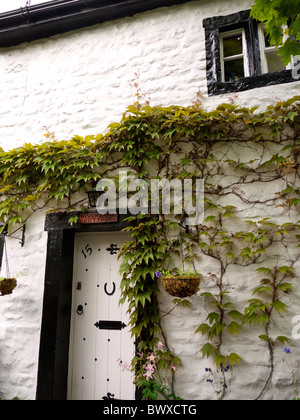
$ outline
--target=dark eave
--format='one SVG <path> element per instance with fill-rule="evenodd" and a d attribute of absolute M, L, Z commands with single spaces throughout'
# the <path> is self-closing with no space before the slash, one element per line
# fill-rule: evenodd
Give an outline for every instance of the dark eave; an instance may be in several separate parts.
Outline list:
<path fill-rule="evenodd" d="M 187 2 L 191 0 L 56 0 L 41 4 L 22 8 L 5 13 L 0 14 L 0 47 L 6 47 L 16 45 L 21 43 L 49 37 L 53 35 L 64 33 L 76 29 L 93 25 L 107 21 L 131 16 L 135 14 L 162 7 L 167 7 Z"/>

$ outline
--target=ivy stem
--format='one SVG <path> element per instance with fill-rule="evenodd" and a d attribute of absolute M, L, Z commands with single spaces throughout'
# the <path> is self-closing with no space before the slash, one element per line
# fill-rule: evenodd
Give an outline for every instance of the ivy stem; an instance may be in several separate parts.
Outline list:
<path fill-rule="evenodd" d="M 226 389 L 227 387 L 226 381 L 224 367 L 222 363 L 220 366 L 221 367 L 222 381 L 222 387 L 218 400 L 222 400 L 224 398 Z"/>
<path fill-rule="evenodd" d="M 164 332 L 163 328 L 161 326 L 161 320 L 160 318 L 157 322 L 158 327 L 159 325 L 160 330 L 160 334 L 162 335 L 165 345 L 165 346 L 170 352 L 170 347 L 169 347 L 167 338 L 165 333 Z M 175 371 L 172 371 L 172 377 L 170 386 L 171 388 L 171 392 L 174 393 L 175 377 Z M 160 377 L 160 374 L 159 375 Z"/>
<path fill-rule="evenodd" d="M 272 340 L 270 338 L 268 333 L 269 327 L 269 323 L 267 323 L 266 326 L 266 334 L 268 337 L 268 344 L 270 359 L 270 372 L 265 384 L 257 398 L 255 398 L 255 400 L 259 400 L 265 391 L 273 375 L 274 371 L 274 344 Z"/>
<path fill-rule="evenodd" d="M 221 325 L 223 323 L 224 315 L 224 310 L 222 306 L 223 304 L 223 276 L 226 270 L 226 267 L 224 267 L 223 262 L 220 258 L 220 276 L 218 285 L 220 294 L 219 305 L 220 317 L 220 321 Z M 224 368 L 223 364 L 221 362 L 220 366 L 222 375 L 222 387 L 218 400 L 222 400 L 223 399 L 225 395 L 225 391 L 227 387 L 226 382 Z M 223 337 L 222 331 L 220 331 L 219 337 L 218 350 L 220 353 L 220 349 L 222 345 L 222 341 Z"/>
<path fill-rule="evenodd" d="M 274 371 L 274 343 L 272 339 L 270 338 L 269 333 L 270 322 L 272 311 L 274 306 L 273 305 L 277 295 L 277 290 L 278 286 L 276 283 L 277 276 L 275 273 L 273 276 L 272 288 L 273 286 L 272 299 L 272 303 L 270 309 L 266 311 L 268 315 L 268 322 L 266 322 L 265 331 L 268 338 L 268 344 L 270 360 L 270 372 L 265 384 L 257 398 L 254 400 L 259 400 L 265 391 L 273 375 Z"/>

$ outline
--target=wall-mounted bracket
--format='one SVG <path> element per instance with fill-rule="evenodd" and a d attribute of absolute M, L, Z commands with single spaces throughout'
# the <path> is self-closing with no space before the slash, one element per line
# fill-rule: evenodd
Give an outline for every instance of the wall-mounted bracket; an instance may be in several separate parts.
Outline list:
<path fill-rule="evenodd" d="M 25 234 L 26 226 L 25 224 L 23 225 L 14 231 L 10 234 L 8 234 L 7 229 L 8 228 L 4 229 L 3 234 L 7 237 L 19 240 L 21 247 L 23 247 L 25 242 Z M 21 231 L 21 238 L 13 236 L 17 231 Z"/>
<path fill-rule="evenodd" d="M 189 233 L 189 228 L 186 224 L 186 221 L 187 215 L 185 212 L 182 218 L 179 222 L 179 226 L 183 229 L 184 229 L 186 233 Z"/>

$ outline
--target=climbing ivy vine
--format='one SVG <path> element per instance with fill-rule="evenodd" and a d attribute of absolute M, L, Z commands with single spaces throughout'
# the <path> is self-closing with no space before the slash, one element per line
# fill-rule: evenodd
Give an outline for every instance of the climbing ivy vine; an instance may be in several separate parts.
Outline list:
<path fill-rule="evenodd" d="M 77 223 L 77 217 L 72 211 L 87 212 L 87 202 L 84 194 L 96 181 L 104 177 L 118 181 L 120 169 L 147 181 L 153 178 L 205 180 L 205 215 L 202 223 L 186 231 L 180 228 L 181 215 L 155 215 L 139 213 L 128 218 L 129 241 L 125 243 L 120 253 L 122 282 L 121 286 L 122 302 L 129 301 L 130 327 L 137 340 L 137 353 L 130 366 L 135 370 L 137 384 L 145 390 L 144 397 L 161 394 L 166 398 L 174 398 L 174 372 L 181 364 L 180 359 L 171 352 L 167 335 L 161 325 L 161 314 L 158 302 L 160 288 L 155 274 L 157 270 L 176 265 L 182 257 L 194 261 L 204 277 L 199 295 L 193 298 L 205 303 L 208 310 L 206 319 L 200 320 L 196 333 L 199 338 L 199 350 L 203 356 L 211 359 L 223 376 L 222 385 L 218 398 L 224 398 L 227 388 L 225 374 L 228 365 L 239 365 L 244 357 L 236 351 L 226 351 L 228 340 L 241 340 L 256 323 L 262 328 L 258 339 L 265 343 L 270 359 L 270 372 L 259 399 L 269 384 L 274 370 L 274 350 L 277 343 L 286 344 L 291 339 L 283 334 L 273 335 L 272 320 L 275 314 L 283 314 L 288 308 L 284 297 L 293 290 L 299 256 L 300 221 L 299 216 L 300 190 L 299 183 L 300 121 L 299 96 L 258 112 L 257 108 L 242 108 L 233 104 L 222 104 L 215 111 L 207 112 L 197 102 L 188 107 L 173 106 L 167 107 L 134 104 L 127 109 L 119 123 L 110 124 L 105 135 L 82 137 L 76 136 L 68 141 L 57 141 L 48 132 L 44 143 L 35 145 L 27 143 L 18 148 L 0 153 L 0 220 L 9 226 L 23 221 L 37 210 L 70 212 L 70 224 Z M 150 356 L 156 360 L 156 374 L 152 364 L 145 381 L 145 365 Z M 170 371 L 169 386 L 157 386 L 158 381 L 165 377 Z M 211 270 L 202 273 L 201 266 L 202 261 L 210 261 Z M 185 299 L 175 299 L 174 304 L 187 306 L 190 302 Z M 238 270 L 241 280 L 241 286 L 231 280 Z M 241 303 L 236 296 L 242 291 L 245 297 Z"/>

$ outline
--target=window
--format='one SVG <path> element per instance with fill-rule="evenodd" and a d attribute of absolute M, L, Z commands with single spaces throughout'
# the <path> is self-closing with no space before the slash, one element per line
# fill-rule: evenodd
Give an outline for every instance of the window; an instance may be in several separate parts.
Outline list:
<path fill-rule="evenodd" d="M 237 30 L 237 31 L 225 33 L 220 36 L 220 46 L 222 73 L 222 81 L 225 82 L 236 80 L 240 78 L 248 76 L 248 63 L 246 51 L 246 43 L 244 30 Z"/>
<path fill-rule="evenodd" d="M 205 30 L 206 46 L 208 92 L 210 96 L 226 93 L 242 91 L 264 86 L 293 82 L 296 80 L 292 77 L 292 64 L 287 67 L 281 62 L 281 57 L 277 55 L 277 51 L 275 47 L 271 46 L 269 41 L 265 34 L 264 26 L 250 17 L 250 9 L 230 15 L 210 18 L 204 20 L 203 25 Z"/>
<path fill-rule="evenodd" d="M 277 55 L 277 49 L 273 46 L 271 46 L 269 38 L 265 33 L 265 29 L 263 24 L 258 24 L 258 31 L 260 48 L 261 60 L 262 72 L 263 74 L 275 72 L 279 71 L 283 71 L 289 68 L 290 66 L 286 67 L 283 63 L 280 56 Z"/>

